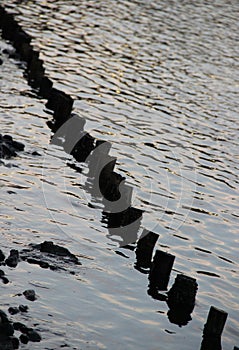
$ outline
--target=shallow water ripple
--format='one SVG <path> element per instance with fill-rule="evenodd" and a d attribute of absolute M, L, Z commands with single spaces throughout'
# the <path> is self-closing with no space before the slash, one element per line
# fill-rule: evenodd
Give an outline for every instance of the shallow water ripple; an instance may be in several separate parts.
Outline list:
<path fill-rule="evenodd" d="M 1 247 L 7 251 L 9 244 L 24 248 L 28 243 L 50 239 L 64 244 L 76 254 L 83 255 L 83 268 L 75 277 L 43 271 L 35 266 L 30 273 L 24 262 L 18 274 L 12 270 L 8 272 L 13 281 L 11 289 L 18 292 L 22 282 L 29 284 L 38 281 L 48 283 L 49 290 L 39 287 L 40 302 L 34 309 L 34 320 L 41 325 L 44 342 L 34 349 L 58 348 L 67 343 L 71 349 L 159 349 L 178 349 L 179 344 L 186 350 L 200 347 L 202 330 L 211 304 L 228 312 L 229 316 L 223 335 L 223 350 L 231 350 L 238 342 L 238 272 L 238 186 L 239 182 L 238 103 L 238 2 L 219 0 L 212 3 L 205 1 L 116 1 L 62 1 L 32 2 L 2 0 L 8 9 L 15 12 L 16 16 L 27 32 L 33 36 L 36 49 L 40 51 L 48 75 L 54 82 L 54 86 L 73 96 L 75 111 L 86 120 L 85 130 L 95 137 L 112 142 L 110 154 L 117 157 L 116 170 L 126 177 L 127 183 L 134 187 L 133 206 L 145 211 L 141 226 L 160 234 L 156 247 L 177 256 L 170 281 L 170 285 L 179 271 L 197 279 L 199 286 L 196 306 L 188 326 L 180 328 L 168 321 L 168 306 L 147 296 L 148 278 L 134 269 L 136 252 L 121 248 L 102 222 L 102 205 L 87 192 L 88 165 L 79 163 L 83 173 L 76 172 L 66 165 L 72 159 L 60 148 L 49 144 L 51 134 L 45 123 L 49 117 L 44 111 L 44 102 L 38 99 L 24 81 L 22 64 L 2 54 L 0 103 L 1 119 L 1 133 L 9 133 L 26 144 L 26 150 L 6 167 L 1 166 Z M 6 286 L 1 287 L 3 304 L 8 305 L 13 301 Z M 0 41 L 0 49 L 9 47 L 5 42 Z M 32 151 L 38 151 L 39 156 L 32 156 Z"/>

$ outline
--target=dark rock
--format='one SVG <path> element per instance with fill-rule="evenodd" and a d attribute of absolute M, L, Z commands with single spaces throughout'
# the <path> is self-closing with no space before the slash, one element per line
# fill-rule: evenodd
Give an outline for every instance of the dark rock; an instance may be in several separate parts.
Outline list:
<path fill-rule="evenodd" d="M 15 307 L 9 307 L 8 312 L 12 315 L 19 313 L 19 308 Z"/>
<path fill-rule="evenodd" d="M 20 344 L 19 341 L 19 339 L 17 337 L 13 336 L 9 338 L 11 339 L 10 340 L 12 343 L 13 349 L 18 349 Z"/>
<path fill-rule="evenodd" d="M 40 260 L 38 259 L 32 258 L 28 258 L 27 261 L 29 264 L 33 264 L 40 265 Z"/>
<path fill-rule="evenodd" d="M 23 323 L 19 322 L 14 322 L 13 325 L 14 330 L 19 331 L 22 333 L 26 334 L 28 330 L 28 329 Z"/>
<path fill-rule="evenodd" d="M 43 268 L 49 268 L 52 270 L 62 270 L 67 271 L 66 267 L 68 263 L 69 264 L 73 264 L 80 265 L 82 264 L 78 261 L 78 258 L 67 249 L 58 245 L 56 245 L 50 241 L 46 241 L 39 244 L 30 244 L 28 249 L 24 249 L 20 252 L 20 256 L 21 260 L 26 261 L 31 264 L 36 264 Z"/>
<path fill-rule="evenodd" d="M 12 340 L 9 338 L 5 339 L 1 339 L 0 342 L 0 349 L 3 350 L 14 350 L 13 343 L 12 345 Z"/>
<path fill-rule="evenodd" d="M 19 310 L 22 312 L 27 312 L 28 310 L 28 306 L 26 305 L 19 305 Z"/>
<path fill-rule="evenodd" d="M 41 154 L 36 151 L 33 151 L 32 154 L 34 156 L 41 156 Z"/>
<path fill-rule="evenodd" d="M 0 65 L 4 64 L 3 63 L 3 61 L 0 57 Z"/>
<path fill-rule="evenodd" d="M 5 260 L 5 256 L 1 249 L 0 250 L 0 262 L 4 261 Z"/>
<path fill-rule="evenodd" d="M 40 263 L 40 267 L 42 268 L 46 268 L 45 269 L 49 268 L 49 263 L 42 261 Z"/>
<path fill-rule="evenodd" d="M 19 261 L 19 254 L 18 250 L 12 249 L 11 251 L 10 249 L 10 254 L 8 258 L 5 260 L 6 264 L 10 267 L 14 267 L 14 269 L 17 265 Z"/>
<path fill-rule="evenodd" d="M 13 157 L 17 155 L 16 151 L 23 151 L 24 149 L 24 145 L 21 143 L 14 140 L 13 139 L 10 135 L 1 135 L 0 133 L 0 158 L 4 158 L 7 159 Z"/>
<path fill-rule="evenodd" d="M 37 332 L 33 330 L 29 330 L 31 331 L 27 332 L 27 336 L 28 336 L 30 341 L 35 342 L 39 342 L 41 341 L 41 337 L 38 332 Z"/>
<path fill-rule="evenodd" d="M 0 325 L 1 323 L 5 323 L 9 322 L 6 314 L 4 311 L 0 310 Z"/>
<path fill-rule="evenodd" d="M 4 271 L 0 269 L 0 278 L 5 275 L 5 272 Z"/>
<path fill-rule="evenodd" d="M 77 263 L 78 263 L 78 258 L 73 254 L 66 248 L 55 244 L 51 241 L 45 241 L 39 245 L 38 246 L 38 250 L 39 248 L 41 252 L 43 252 L 55 255 L 64 257 L 68 257 L 72 262 Z"/>
<path fill-rule="evenodd" d="M 1 337 L 2 337 L 6 338 L 4 337 L 12 336 L 14 334 L 14 330 L 12 324 L 8 322 L 6 323 L 4 323 L 0 324 L 0 331 Z"/>
<path fill-rule="evenodd" d="M 25 297 L 27 299 L 31 301 L 35 301 L 36 299 L 36 294 L 34 290 L 27 290 L 23 292 L 23 294 Z"/>
<path fill-rule="evenodd" d="M 21 342 L 21 343 L 26 344 L 29 342 L 29 337 L 25 334 L 21 334 L 19 338 Z"/>
<path fill-rule="evenodd" d="M 8 278 L 4 276 L 2 276 L 1 279 L 4 284 L 8 284 L 9 282 Z"/>

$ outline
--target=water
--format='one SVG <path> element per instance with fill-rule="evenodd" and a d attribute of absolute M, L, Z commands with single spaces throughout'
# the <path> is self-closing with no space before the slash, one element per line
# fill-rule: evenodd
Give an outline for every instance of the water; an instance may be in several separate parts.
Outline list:
<path fill-rule="evenodd" d="M 238 2 L 218 0 L 212 3 L 204 1 L 189 2 L 165 1 L 94 1 L 2 2 L 9 10 L 14 11 L 23 28 L 33 36 L 36 49 L 40 51 L 48 75 L 56 87 L 74 97 L 74 110 L 86 121 L 84 129 L 94 136 L 112 142 L 110 155 L 117 157 L 116 171 L 125 176 L 129 185 L 133 187 L 133 207 L 145 210 L 138 235 L 146 228 L 160 234 L 156 247 L 176 256 L 169 288 L 179 271 L 197 279 L 199 288 L 192 320 L 183 328 L 169 322 L 167 304 L 153 299 L 148 294 L 148 277 L 135 269 L 135 252 L 120 247 L 120 236 L 112 236 L 102 220 L 102 204 L 87 191 L 87 165 L 79 163 L 83 173 L 78 173 L 66 165 L 72 159 L 59 147 L 49 144 L 51 133 L 46 124 L 49 117 L 44 111 L 44 101 L 37 98 L 25 81 L 21 64 L 5 56 L 1 71 L 1 133 L 9 133 L 26 144 L 26 149 L 16 160 L 8 161 L 13 166 L 1 167 L 1 247 L 5 252 L 14 247 L 20 249 L 32 242 L 41 242 L 46 239 L 62 244 L 79 256 L 82 263 L 75 276 L 44 270 L 22 262 L 16 270 L 6 270 L 12 285 L 1 285 L 1 304 L 5 307 L 21 301 L 13 295 L 33 286 L 39 296 L 38 301 L 31 305 L 26 321 L 30 324 L 37 323 L 44 340 L 33 349 L 58 349 L 65 344 L 71 349 L 185 349 L 200 348 L 203 327 L 211 304 L 229 313 L 222 340 L 223 350 L 231 350 L 238 342 L 238 215 L 238 186 L 239 172 L 237 96 L 238 88 Z M 36 150 L 41 156 L 32 156 L 31 152 Z M 8 44 L 1 40 L 1 49 Z M 88 207 L 91 202 L 96 208 Z"/>

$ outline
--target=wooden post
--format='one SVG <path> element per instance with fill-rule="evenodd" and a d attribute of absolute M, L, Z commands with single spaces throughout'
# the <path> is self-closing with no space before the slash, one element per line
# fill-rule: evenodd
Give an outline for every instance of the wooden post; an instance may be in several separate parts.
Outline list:
<path fill-rule="evenodd" d="M 222 350 L 221 341 L 221 337 L 226 321 L 228 315 L 225 311 L 218 309 L 211 305 L 206 324 L 204 326 L 203 334 L 203 338 L 200 350 Z"/>
<path fill-rule="evenodd" d="M 175 256 L 165 252 L 158 250 L 157 250 L 155 254 L 149 274 L 150 288 L 155 288 L 158 290 L 166 290 L 168 285 L 170 274 L 174 263 L 175 257 Z"/>
<path fill-rule="evenodd" d="M 46 104 L 46 108 L 51 110 L 54 111 L 54 123 L 51 124 L 51 128 L 53 132 L 56 132 L 70 117 L 73 105 L 73 100 L 70 96 L 63 92 L 57 89 L 53 88 L 50 91 L 48 100 Z"/>
<path fill-rule="evenodd" d="M 170 309 L 182 309 L 186 312 L 190 314 L 192 311 L 195 305 L 195 299 L 198 286 L 196 280 L 196 279 L 190 277 L 182 274 L 178 274 L 172 287 L 169 291 L 168 294 L 168 300 L 167 302 Z"/>
<path fill-rule="evenodd" d="M 149 269 L 151 266 L 152 256 L 154 247 L 158 239 L 159 235 L 153 232 L 149 232 L 145 229 L 144 229 L 142 234 L 137 243 L 136 254 L 136 262 L 135 267 L 141 271 L 141 269 Z"/>
<path fill-rule="evenodd" d="M 195 299 L 198 286 L 196 280 L 196 279 L 180 274 L 178 274 L 173 285 L 167 294 L 168 296 L 167 303 L 169 307 L 168 316 L 170 322 L 176 324 L 180 326 L 186 325 L 191 319 L 191 312 L 193 311 L 195 304 Z"/>
<path fill-rule="evenodd" d="M 217 307 L 211 306 L 208 316 L 207 321 L 204 327 L 203 333 L 206 337 L 207 336 L 221 337 L 222 332 L 225 325 L 228 314 L 224 311 L 216 308 Z"/>

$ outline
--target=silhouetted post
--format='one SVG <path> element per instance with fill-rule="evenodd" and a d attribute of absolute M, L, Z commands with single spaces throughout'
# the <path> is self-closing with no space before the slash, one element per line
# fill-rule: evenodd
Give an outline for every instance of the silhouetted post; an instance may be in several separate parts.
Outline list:
<path fill-rule="evenodd" d="M 150 290 L 151 288 L 159 290 L 166 290 L 168 285 L 169 280 L 171 271 L 174 263 L 175 257 L 175 256 L 165 252 L 158 250 L 157 249 L 151 266 L 151 267 L 149 275 L 150 286 Z"/>
<path fill-rule="evenodd" d="M 195 304 L 195 300 L 198 287 L 196 279 L 180 274 L 178 274 L 173 285 L 167 294 L 168 294 L 168 298 L 167 303 L 169 307 L 168 316 L 170 322 L 177 324 L 180 326 L 186 325 L 191 319 L 190 315 L 194 308 Z"/>
<path fill-rule="evenodd" d="M 73 105 L 73 99 L 68 95 L 61 91 L 54 88 L 51 88 L 48 100 L 46 104 L 46 108 L 51 110 L 55 112 L 54 113 L 53 117 L 55 122 L 51 124 L 51 128 L 53 132 L 57 131 L 57 129 L 65 123 L 70 117 Z"/>
<path fill-rule="evenodd" d="M 205 323 L 203 334 L 206 336 L 211 336 L 220 337 L 223 331 L 223 329 L 225 325 L 228 314 L 224 311 L 216 308 L 213 306 L 211 306 L 208 316 L 206 324 Z"/>
<path fill-rule="evenodd" d="M 153 232 L 149 232 L 145 229 L 144 229 L 142 234 L 137 243 L 136 254 L 136 262 L 135 267 L 140 270 L 143 269 L 148 269 L 152 266 L 151 265 L 153 250 L 158 239 L 159 235 Z"/>
<path fill-rule="evenodd" d="M 208 316 L 207 321 L 204 327 L 203 334 L 203 339 L 200 350 L 220 350 L 222 349 L 221 342 L 221 337 L 226 321 L 228 315 L 225 311 L 218 309 L 213 306 L 211 306 Z"/>

